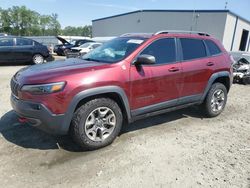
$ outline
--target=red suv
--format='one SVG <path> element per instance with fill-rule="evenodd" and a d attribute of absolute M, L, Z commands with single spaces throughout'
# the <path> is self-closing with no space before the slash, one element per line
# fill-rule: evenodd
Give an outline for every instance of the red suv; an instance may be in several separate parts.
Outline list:
<path fill-rule="evenodd" d="M 231 58 L 219 41 L 204 33 L 162 31 L 155 34 L 125 34 L 106 43 L 80 58 L 32 66 L 22 69 L 14 75 L 11 81 L 12 94 L 11 99 L 12 106 L 19 116 L 21 121 L 48 132 L 59 134 L 65 134 L 70 133 L 78 144 L 87 149 L 96 149 L 110 144 L 120 132 L 123 123 L 130 122 L 142 118 L 194 105 L 199 105 L 209 118 L 219 115 L 226 105 L 227 97 L 232 81 Z"/>

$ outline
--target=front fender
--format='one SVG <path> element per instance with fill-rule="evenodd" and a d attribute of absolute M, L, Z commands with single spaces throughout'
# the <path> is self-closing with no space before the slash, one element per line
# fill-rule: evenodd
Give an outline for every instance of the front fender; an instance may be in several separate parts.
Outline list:
<path fill-rule="evenodd" d="M 118 94 L 123 103 L 126 113 L 129 121 L 131 118 L 131 116 L 129 102 L 127 96 L 125 92 L 121 87 L 117 86 L 103 86 L 101 87 L 93 88 L 85 90 L 80 92 L 76 95 L 73 98 L 65 114 L 65 120 L 63 125 L 62 125 L 64 128 L 64 130 L 68 130 L 75 110 L 80 101 L 88 97 L 90 97 L 96 95 L 108 93 L 114 93 Z"/>

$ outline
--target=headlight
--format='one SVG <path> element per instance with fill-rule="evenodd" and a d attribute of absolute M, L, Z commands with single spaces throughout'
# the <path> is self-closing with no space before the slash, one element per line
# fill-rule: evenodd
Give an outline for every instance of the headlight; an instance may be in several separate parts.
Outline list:
<path fill-rule="evenodd" d="M 56 83 L 45 84 L 33 85 L 24 85 L 21 89 L 21 91 L 29 92 L 33 94 L 48 94 L 58 92 L 63 90 L 66 84 L 65 82 L 58 82 Z"/>

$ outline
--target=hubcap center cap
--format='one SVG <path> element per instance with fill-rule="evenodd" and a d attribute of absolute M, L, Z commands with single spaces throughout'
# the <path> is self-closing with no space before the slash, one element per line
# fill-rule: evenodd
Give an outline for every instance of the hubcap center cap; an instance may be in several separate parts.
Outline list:
<path fill-rule="evenodd" d="M 96 120 L 96 124 L 98 127 L 102 127 L 103 125 L 103 120 L 99 119 Z"/>

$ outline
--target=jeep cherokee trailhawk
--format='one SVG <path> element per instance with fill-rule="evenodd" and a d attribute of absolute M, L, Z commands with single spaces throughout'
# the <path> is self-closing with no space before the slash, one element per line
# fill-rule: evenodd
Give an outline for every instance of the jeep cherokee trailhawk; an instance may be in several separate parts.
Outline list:
<path fill-rule="evenodd" d="M 219 115 L 226 105 L 227 97 L 232 81 L 231 58 L 219 41 L 211 37 L 206 33 L 178 31 L 163 31 L 153 34 L 125 34 L 106 43 L 80 58 L 32 66 L 22 69 L 15 74 L 11 81 L 11 88 L 12 92 L 11 99 L 12 106 L 19 116 L 21 121 L 48 132 L 59 134 L 71 134 L 73 138 L 78 144 L 87 149 L 96 149 L 110 144 L 120 132 L 123 123 L 130 122 L 142 118 L 186 107 L 192 105 L 199 105 L 208 117 L 213 117 Z"/>

